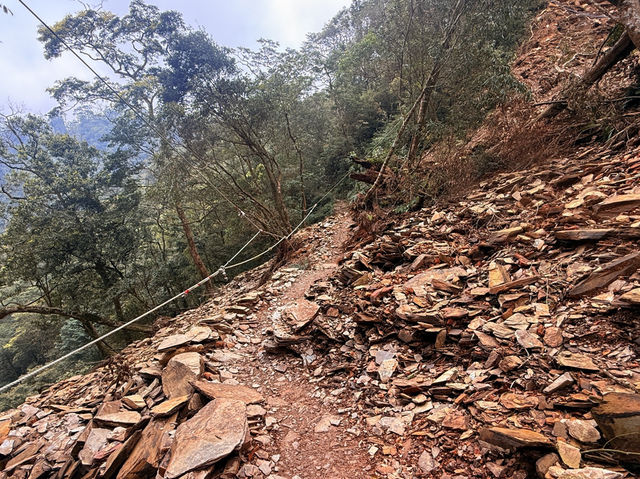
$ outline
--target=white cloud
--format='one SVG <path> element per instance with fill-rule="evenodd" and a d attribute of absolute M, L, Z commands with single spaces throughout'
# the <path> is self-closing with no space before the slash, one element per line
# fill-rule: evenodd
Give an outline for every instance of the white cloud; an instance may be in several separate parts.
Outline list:
<path fill-rule="evenodd" d="M 308 33 L 318 31 L 323 27 L 326 22 L 342 8 L 350 4 L 349 0 L 302 1 L 296 0 L 270 0 L 265 18 L 263 26 L 270 29 L 273 33 L 272 38 L 278 39 L 283 46 L 295 47 L 300 45 Z"/>
<path fill-rule="evenodd" d="M 350 0 L 189 0 L 181 4 L 171 0 L 148 0 L 163 10 L 174 9 L 183 12 L 186 23 L 206 29 L 219 44 L 235 47 L 240 46 L 254 47 L 258 38 L 267 38 L 275 40 L 285 47 L 299 47 L 309 32 L 319 31 L 328 20 L 342 8 L 350 4 Z M 14 15 L 0 15 L 0 91 L 0 109 L 4 109 L 10 102 L 17 105 L 23 104 L 30 110 L 44 113 L 55 105 L 45 90 L 59 80 L 69 76 L 91 79 L 92 74 L 71 55 L 67 53 L 60 58 L 50 61 L 44 60 L 42 46 L 37 40 L 38 22 L 22 7 L 16 1 L 16 5 L 11 5 Z M 31 7 L 50 24 L 81 8 L 78 2 L 73 0 L 51 2 L 47 0 L 31 0 Z M 104 0 L 104 8 L 122 14 L 127 10 L 128 0 Z M 99 65 L 94 65 L 99 72 L 105 73 L 105 69 Z"/>

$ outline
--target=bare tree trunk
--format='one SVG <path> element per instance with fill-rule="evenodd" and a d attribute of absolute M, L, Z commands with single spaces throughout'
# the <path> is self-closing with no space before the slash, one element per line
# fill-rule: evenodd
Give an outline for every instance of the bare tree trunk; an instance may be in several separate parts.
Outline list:
<path fill-rule="evenodd" d="M 298 156 L 299 162 L 299 167 L 300 189 L 301 198 L 302 216 L 305 217 L 307 212 L 307 204 L 305 192 L 304 173 L 304 168 L 303 157 L 301 149 L 300 149 L 296 140 L 292 133 L 290 126 L 289 118 L 287 113 L 285 113 L 285 117 L 288 134 L 293 144 Z"/>
<path fill-rule="evenodd" d="M 107 343 L 103 340 L 97 342 L 96 345 L 103 359 L 110 357 L 115 351 Z M 96 339 L 100 336 L 93 324 L 89 321 L 81 321 L 82 327 L 92 340 Z"/>
<path fill-rule="evenodd" d="M 280 233 L 289 233 L 292 229 L 288 212 L 282 192 L 282 176 L 277 162 L 266 150 L 263 146 L 258 144 L 259 152 L 261 152 L 261 156 L 265 161 L 263 163 L 274 203 L 280 224 Z"/>
<path fill-rule="evenodd" d="M 418 117 L 418 125 L 425 122 L 426 110 L 431 95 L 432 85 L 434 86 L 444 62 L 444 55 L 449 49 L 451 45 L 451 39 L 461 16 L 467 0 L 458 0 L 458 1 L 452 13 L 451 22 L 447 28 L 440 52 L 432 69 L 431 73 L 420 94 L 405 117 L 373 184 L 364 197 L 364 201 L 365 207 L 369 206 L 372 200 L 373 194 L 380 184 L 387 166 L 394 154 L 411 118 L 415 112 L 419 105 L 423 114 L 422 118 Z M 414 156 L 419 138 L 420 127 L 412 139 L 408 160 L 412 153 L 411 149 L 412 147 Z"/>
<path fill-rule="evenodd" d="M 183 208 L 178 201 L 175 201 L 175 208 L 183 229 L 188 246 L 189 253 L 193 261 L 196 268 L 202 279 L 207 278 L 210 274 L 203 261 L 202 260 L 197 248 L 192 230 Z M 209 280 L 205 284 L 208 294 L 211 295 L 214 293 L 214 288 Z"/>
<path fill-rule="evenodd" d="M 425 83 L 423 90 L 417 121 L 417 128 L 412 138 L 407 158 L 407 162 L 410 166 L 415 159 L 418 147 L 426 122 L 426 114 L 431 100 L 432 94 L 437 84 L 441 71 L 446 59 L 446 55 L 449 51 L 451 47 L 452 39 L 466 3 L 465 0 L 458 0 L 451 15 L 450 22 L 446 30 L 437 56 L 434 61 L 431 71 Z"/>
<path fill-rule="evenodd" d="M 566 98 L 574 91 L 581 88 L 586 90 L 602 78 L 607 71 L 620 61 L 628 56 L 634 50 L 635 46 L 627 30 L 621 36 L 611 49 L 601 56 L 594 66 L 589 70 L 576 82 L 571 83 L 536 119 L 549 118 L 555 116 L 567 107 L 567 103 Z"/>
<path fill-rule="evenodd" d="M 286 234 L 290 232 L 292 228 L 288 212 L 282 192 L 282 176 L 278 162 L 259 140 L 257 135 L 252 132 L 251 129 L 237 123 L 230 126 L 235 133 L 244 143 L 246 147 L 261 159 L 268 184 L 274 204 L 276 217 L 272 219 L 277 222 L 275 230 L 279 234 Z"/>
<path fill-rule="evenodd" d="M 410 0 L 408 7 L 409 9 L 409 14 L 408 18 L 407 25 L 404 36 L 400 54 L 399 75 L 400 80 L 398 90 L 398 98 L 402 98 L 403 79 L 404 81 L 403 75 L 405 51 L 406 46 L 408 42 L 414 15 L 414 7 L 413 0 Z"/>
<path fill-rule="evenodd" d="M 288 210 L 286 206 L 284 201 L 284 197 L 282 193 L 282 178 L 280 173 L 271 180 L 272 184 L 272 189 L 274 192 L 274 198 L 277 211 L 280 218 L 283 229 L 284 232 L 285 230 L 288 234 L 292 230 Z M 264 169 L 267 171 L 269 169 Z"/>
<path fill-rule="evenodd" d="M 125 318 L 124 313 L 122 308 L 122 304 L 120 300 L 120 295 L 116 295 L 113 299 L 114 309 L 116 313 L 117 320 L 121 323 L 125 323 Z"/>
<path fill-rule="evenodd" d="M 385 171 L 389 162 L 396 150 L 410 120 L 421 101 L 426 91 L 424 87 L 420 94 L 405 117 L 397 134 L 381 166 L 377 176 L 371 187 L 367 192 L 364 198 L 365 206 L 368 206 L 372 199 L 373 194 L 380 184 Z"/>

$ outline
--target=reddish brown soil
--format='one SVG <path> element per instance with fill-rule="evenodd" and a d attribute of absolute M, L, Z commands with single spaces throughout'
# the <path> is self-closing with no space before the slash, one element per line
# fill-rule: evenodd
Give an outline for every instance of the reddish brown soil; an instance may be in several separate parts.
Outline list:
<path fill-rule="evenodd" d="M 312 372 L 305 368 L 301 359 L 291 354 L 269 354 L 262 351 L 260 345 L 246 343 L 241 350 L 249 362 L 237 364 L 238 372 L 235 376 L 238 380 L 247 384 L 260 384 L 267 403 L 267 418 L 274 418 L 276 422 L 271 431 L 272 443 L 263 448 L 271 455 L 279 454 L 278 471 L 273 473 L 289 478 L 297 476 L 303 479 L 327 478 L 352 479 L 376 477 L 373 471 L 375 467 L 361 439 L 346 430 L 350 427 L 348 415 L 339 414 L 337 405 L 319 396 Z M 339 206 L 332 225 L 325 228 L 320 225 L 303 232 L 303 242 L 314 244 L 314 249 L 305 250 L 304 245 L 294 262 L 313 265 L 313 269 L 303 269 L 295 281 L 271 302 L 255 313 L 256 318 L 246 332 L 248 337 L 257 341 L 263 339 L 263 331 L 271 326 L 270 313 L 273 308 L 303 298 L 305 293 L 313 283 L 327 279 L 334 273 L 343 254 L 343 245 L 350 237 L 352 222 L 344 206 Z M 328 432 L 314 432 L 315 427 L 320 420 L 328 415 L 341 417 L 340 426 L 330 426 Z"/>

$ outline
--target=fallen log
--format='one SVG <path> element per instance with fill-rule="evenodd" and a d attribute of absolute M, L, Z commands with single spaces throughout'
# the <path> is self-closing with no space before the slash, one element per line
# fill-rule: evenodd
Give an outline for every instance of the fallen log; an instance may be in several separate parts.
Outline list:
<path fill-rule="evenodd" d="M 556 239 L 563 241 L 574 241 L 578 242 L 583 241 L 598 241 L 606 238 L 635 239 L 640 239 L 640 228 L 600 228 L 598 229 L 582 229 L 558 230 L 554 232 Z"/>

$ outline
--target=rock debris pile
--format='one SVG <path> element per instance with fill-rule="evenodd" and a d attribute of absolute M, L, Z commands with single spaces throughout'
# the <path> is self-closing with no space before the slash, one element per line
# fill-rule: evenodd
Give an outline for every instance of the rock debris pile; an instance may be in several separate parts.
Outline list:
<path fill-rule="evenodd" d="M 264 411 L 259 405 L 265 399 L 254 389 L 231 380 L 224 383 L 211 381 L 216 362 L 234 360 L 233 353 L 204 353 L 220 343 L 220 331 L 227 331 L 230 327 L 222 317 L 199 319 L 195 325 L 189 326 L 193 313 L 181 316 L 184 332 L 166 335 L 172 328 L 161 329 L 155 337 L 130 346 L 119 360 L 87 376 L 71 378 L 51 388 L 45 395 L 35 398 L 16 410 L 9 412 L 2 421 L 3 476 L 20 478 L 63 477 L 143 478 L 159 474 L 165 478 L 188 477 L 204 477 L 215 470 L 220 460 L 246 447 L 251 443 L 251 431 L 260 424 Z M 241 464 L 237 460 L 227 462 L 221 469 L 219 477 L 235 477 Z"/>
<path fill-rule="evenodd" d="M 640 465 L 640 366 L 638 362 L 640 289 L 640 151 L 616 155 L 585 148 L 573 157 L 521 172 L 498 175 L 458 201 L 403 216 L 369 239 L 338 253 L 332 231 L 343 228 L 345 238 L 357 236 L 345 215 L 302 231 L 299 255 L 262 286 L 256 280 L 267 266 L 244 274 L 222 289 L 219 297 L 166 323 L 153 337 L 133 344 L 111 361 L 87 375 L 69 378 L 0 417 L 0 453 L 3 478 L 29 479 L 52 478 L 250 478 L 389 477 L 594 479 L 632 477 Z M 316 448 L 315 466 L 306 468 L 292 457 Z M 328 464 L 341 450 L 353 463 Z"/>
<path fill-rule="evenodd" d="M 322 306 L 315 332 L 341 344 L 318 356 L 327 358 L 314 374 L 341 378 L 340 405 L 352 404 L 372 436 L 370 452 L 391 468 L 378 468 L 404 477 L 402 461 L 393 457 L 411 441 L 424 440 L 428 446 L 416 459 L 417 471 L 437 477 L 527 477 L 535 468 L 540 477 L 569 478 L 623 477 L 627 472 L 618 464 L 640 465 L 640 367 L 637 356 L 640 343 L 638 315 L 640 303 L 640 157 L 637 152 L 616 156 L 587 149 L 574 157 L 521 173 L 501 174 L 462 201 L 406 218 L 372 241 L 349 253 L 333 280 L 315 285 L 306 295 Z M 504 450 L 521 450 L 516 456 Z"/>

